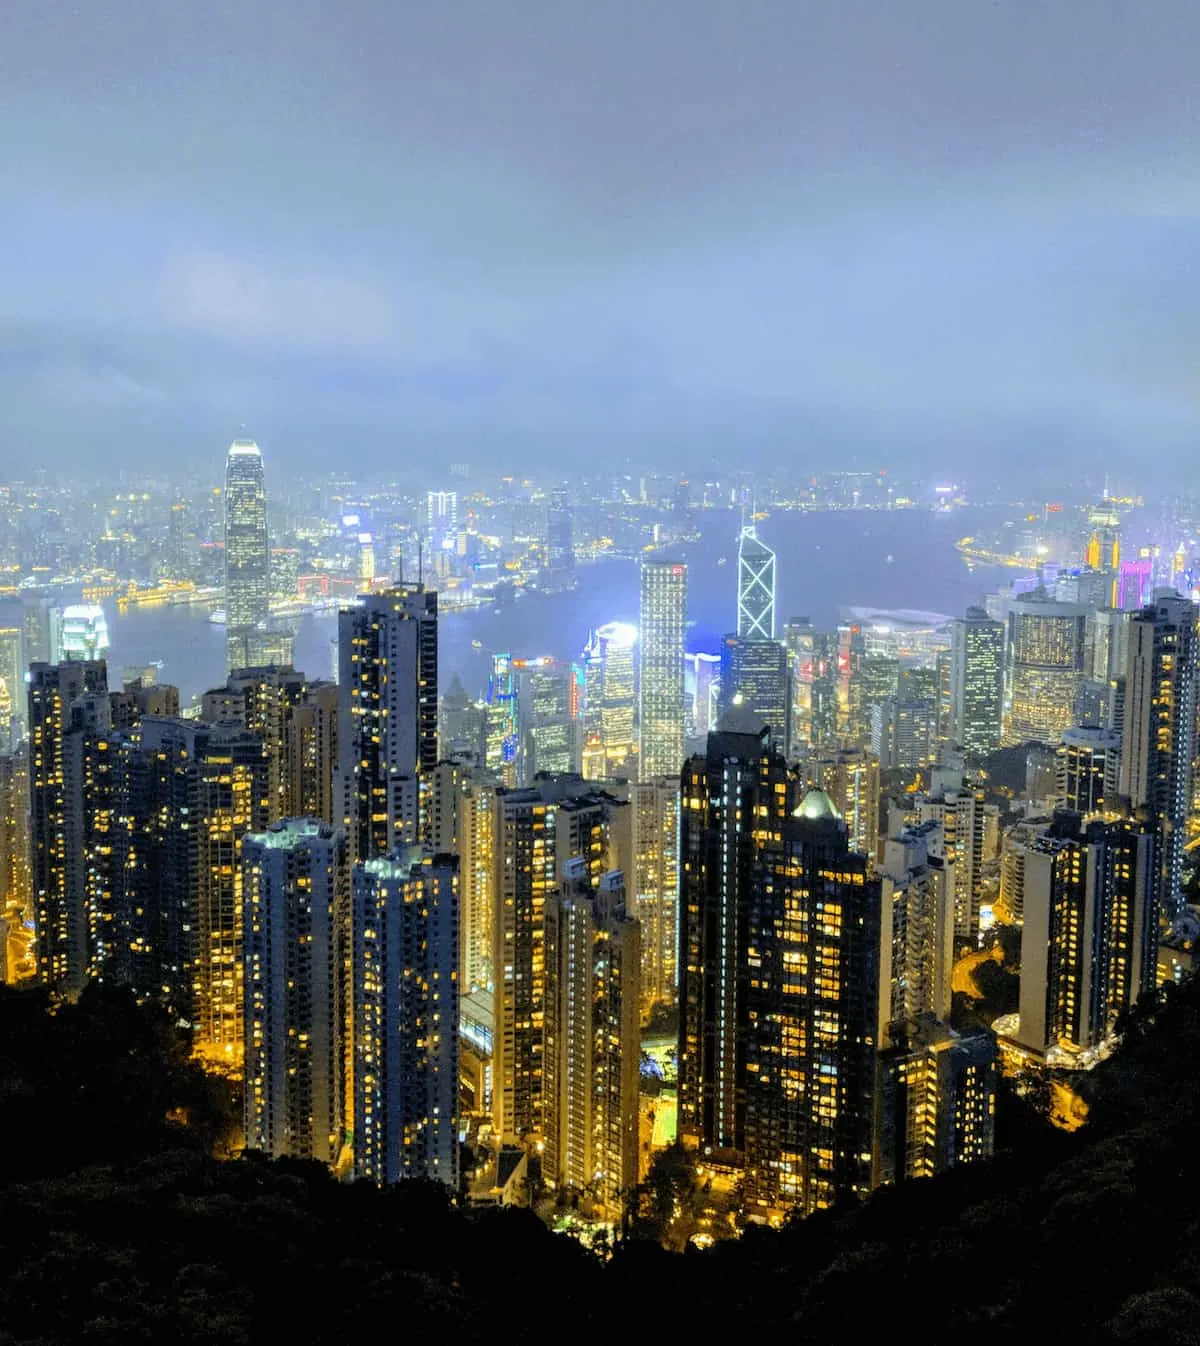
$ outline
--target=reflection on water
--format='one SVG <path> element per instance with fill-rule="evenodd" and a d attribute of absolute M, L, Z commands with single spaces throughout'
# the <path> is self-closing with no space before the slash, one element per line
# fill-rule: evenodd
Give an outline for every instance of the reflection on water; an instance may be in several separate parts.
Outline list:
<path fill-rule="evenodd" d="M 968 566 L 955 550 L 953 541 L 983 525 L 971 510 L 940 516 L 918 511 L 841 513 L 777 514 L 759 525 L 759 537 L 777 552 L 778 619 L 804 615 L 822 627 L 836 625 L 845 606 L 912 607 L 957 614 L 1013 577 L 1011 572 Z M 528 656 L 577 657 L 591 628 L 610 620 L 638 620 L 638 571 L 635 561 L 611 560 L 580 568 L 578 588 L 572 593 L 525 597 L 501 612 L 485 609 L 445 617 L 440 631 L 440 664 L 443 687 L 456 672 L 471 693 L 483 690 L 492 651 L 509 650 Z M 179 685 L 184 702 L 224 679 L 225 628 L 207 622 L 207 608 L 165 607 L 108 612 L 113 645 L 109 657 L 115 680 L 123 666 L 163 660 L 162 680 Z M 702 537 L 676 553 L 689 564 L 689 648 L 713 650 L 735 620 L 737 515 L 730 511 L 708 511 L 700 515 Z M 330 677 L 335 613 L 304 616 L 297 628 L 295 664 L 311 677 Z"/>

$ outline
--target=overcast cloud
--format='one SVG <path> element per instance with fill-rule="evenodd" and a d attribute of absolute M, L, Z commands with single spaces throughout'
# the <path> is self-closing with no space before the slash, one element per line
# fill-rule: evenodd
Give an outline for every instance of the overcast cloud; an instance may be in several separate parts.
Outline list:
<path fill-rule="evenodd" d="M 588 0 L 372 0 L 185 3 L 180 0 L 11 0 L 0 8 L 0 455 L 20 463 L 32 436 L 65 463 L 144 464 L 160 453 L 206 460 L 243 424 L 277 455 L 308 465 L 355 456 L 371 471 L 440 455 L 509 468 L 603 453 L 673 463 L 762 454 L 812 467 L 849 459 L 944 470 L 956 461 L 1185 464 L 1195 458 L 1200 384 L 1200 143 L 1197 135 L 1200 4 L 963 0 Z"/>

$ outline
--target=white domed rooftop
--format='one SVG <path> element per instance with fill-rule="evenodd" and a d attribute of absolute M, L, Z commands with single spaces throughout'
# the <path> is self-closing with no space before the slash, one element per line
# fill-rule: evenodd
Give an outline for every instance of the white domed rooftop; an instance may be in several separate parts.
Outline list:
<path fill-rule="evenodd" d="M 827 793 L 823 790 L 814 788 L 809 790 L 792 816 L 812 821 L 831 820 L 839 821 L 841 817 Z"/>

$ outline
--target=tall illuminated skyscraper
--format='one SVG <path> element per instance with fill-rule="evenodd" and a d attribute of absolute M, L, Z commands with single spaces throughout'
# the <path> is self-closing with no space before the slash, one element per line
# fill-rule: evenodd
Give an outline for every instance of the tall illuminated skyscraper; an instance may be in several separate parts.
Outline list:
<path fill-rule="evenodd" d="M 1004 742 L 1015 746 L 1030 740 L 1055 745 L 1064 731 L 1075 722 L 1075 701 L 1086 670 L 1086 637 L 1087 609 L 1081 605 L 1060 603 L 1033 595 L 1012 601 L 1009 610 L 1008 651 L 1009 714 Z"/>
<path fill-rule="evenodd" d="M 754 527 L 750 525 L 742 529 L 738 551 L 738 601 L 737 636 L 744 640 L 773 640 L 775 633 L 775 580 L 776 554 L 758 539 Z"/>
<path fill-rule="evenodd" d="M 228 670 L 259 663 L 259 640 L 269 618 L 270 586 L 270 565 L 265 478 L 260 450 L 252 440 L 234 440 L 227 454 L 224 504 L 225 514 L 225 600 Z"/>
<path fill-rule="evenodd" d="M 431 774 L 437 762 L 437 594 L 416 584 L 365 595 L 360 606 L 339 613 L 340 665 L 338 684 L 340 700 L 339 746 L 342 813 L 353 863 L 388 854 L 398 845 L 414 845 L 426 832 Z"/>
<path fill-rule="evenodd" d="M 1157 590 L 1150 604 L 1134 614 L 1129 622 L 1119 791 L 1135 808 L 1146 808 L 1157 833 L 1157 898 L 1162 915 L 1172 920 L 1182 912 L 1182 871 L 1186 825 L 1192 801 L 1192 778 L 1196 733 L 1197 669 L 1197 606 L 1172 590 Z"/>
<path fill-rule="evenodd" d="M 639 648 L 640 676 L 638 694 L 639 773 L 642 780 L 679 774 L 685 753 L 685 722 L 684 673 L 687 591 L 687 568 L 682 563 L 666 560 L 647 560 L 642 562 Z"/>
<path fill-rule="evenodd" d="M 32 913 L 29 865 L 30 859 L 29 811 L 29 762 L 26 752 L 0 753 L 0 920 L 8 923 L 3 935 L 7 947 L 0 949 L 0 980 L 12 981 L 33 972 L 32 965 L 23 965 L 29 951 L 24 928 Z"/>
<path fill-rule="evenodd" d="M 971 607 L 965 617 L 952 622 L 950 665 L 951 737 L 971 757 L 983 756 L 999 748 L 1002 735 L 1004 664 L 1004 625 L 990 618 L 982 608 Z"/>
<path fill-rule="evenodd" d="M 559 893 L 547 897 L 545 944 L 546 978 L 544 1123 L 546 1173 L 555 1186 L 587 1194 L 604 1216 L 619 1219 L 626 1197 L 638 1181 L 640 948 L 638 922 L 627 912 L 622 874 L 611 871 L 593 882 L 581 857 L 568 861 Z"/>
<path fill-rule="evenodd" d="M 723 637 L 721 653 L 720 727 L 735 708 L 748 712 L 761 723 L 770 726 L 773 743 L 787 756 L 790 746 L 789 733 L 792 717 L 788 651 L 781 642 L 767 639 L 746 639 L 730 634 Z"/>
<path fill-rule="evenodd" d="M 442 760 L 434 769 L 431 839 L 433 851 L 456 855 L 459 859 L 460 986 L 464 995 L 492 984 L 492 925 L 494 917 L 495 851 L 498 788 L 491 774 L 480 767 Z"/>
<path fill-rule="evenodd" d="M 634 766 L 635 648 L 637 628 L 629 624 L 613 622 L 597 628 L 591 635 L 584 652 L 586 673 L 586 706 L 584 724 L 583 775 L 593 779 L 632 775 Z"/>
<path fill-rule="evenodd" d="M 0 753 L 7 751 L 23 738 L 27 712 L 24 674 L 25 665 L 22 655 L 23 632 L 20 626 L 0 626 L 0 685 L 0 701 L 4 702 L 8 709 L 0 708 Z"/>
<path fill-rule="evenodd" d="M 455 1190 L 458 1180 L 459 996 L 458 969 L 458 870 L 456 858 L 410 846 L 356 865 L 352 878 L 353 1118 L 355 1176 L 383 1185 L 410 1178 L 435 1180 Z"/>
<path fill-rule="evenodd" d="M 641 927 L 642 970 L 641 979 L 643 1018 L 648 1021 L 655 1008 L 675 1004 L 677 992 L 677 935 L 679 864 L 679 777 L 672 776 L 653 780 L 643 780 L 629 787 L 632 822 L 633 879 L 629 909 Z"/>
<path fill-rule="evenodd" d="M 245 1035 L 244 1111 L 246 1146 L 269 1154 L 337 1163 L 344 1132 L 345 1038 L 344 973 L 349 914 L 344 833 L 317 819 L 288 819 L 243 839 L 241 856 L 244 943 Z"/>

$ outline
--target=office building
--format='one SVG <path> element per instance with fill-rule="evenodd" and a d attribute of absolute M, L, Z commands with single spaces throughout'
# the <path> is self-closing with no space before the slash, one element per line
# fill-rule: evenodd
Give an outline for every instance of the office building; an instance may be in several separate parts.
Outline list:
<path fill-rule="evenodd" d="M 1001 745 L 1003 723 L 1005 631 L 1003 623 L 993 620 L 981 607 L 970 607 L 964 617 L 951 623 L 951 646 L 949 658 L 950 740 L 961 745 L 968 757 L 979 758 L 995 750 Z"/>
<path fill-rule="evenodd" d="M 510 788 L 517 785 L 520 772 L 521 731 L 519 718 L 520 708 L 517 692 L 516 671 L 511 654 L 504 652 L 493 655 L 487 691 L 486 706 L 485 765 L 501 782 Z"/>
<path fill-rule="evenodd" d="M 584 857 L 591 882 L 610 869 L 627 870 L 630 841 L 629 806 L 612 795 L 593 789 L 578 777 L 548 777 L 523 790 L 498 790 L 495 801 L 492 961 L 495 1032 L 493 1067 L 493 1121 L 496 1134 L 512 1143 L 543 1134 L 543 1112 L 545 997 L 545 904 L 556 891 L 567 859 Z"/>
<path fill-rule="evenodd" d="M 458 883 L 456 858 L 409 846 L 355 865 L 352 876 L 351 981 L 353 1036 L 353 1128 L 355 1177 L 381 1185 L 416 1177 L 441 1182 L 454 1191 L 458 1184 L 459 996 L 458 967 Z"/>
<path fill-rule="evenodd" d="M 262 663 L 261 638 L 270 616 L 270 560 L 265 479 L 261 452 L 253 441 L 235 440 L 227 453 L 224 505 L 225 515 L 225 603 L 228 671 Z"/>
<path fill-rule="evenodd" d="M 1156 898 L 1161 916 L 1174 921 L 1183 911 L 1182 874 L 1186 827 L 1192 803 L 1192 776 L 1196 747 L 1197 607 L 1171 590 L 1157 590 L 1151 603 L 1132 616 L 1129 623 L 1121 748 L 1120 793 L 1136 809 L 1145 809 L 1156 831 L 1158 876 Z"/>
<path fill-rule="evenodd" d="M 346 1028 L 345 979 L 349 910 L 347 858 L 344 833 L 319 819 L 288 819 L 244 838 L 241 849 L 245 1012 L 244 1121 L 246 1146 L 272 1155 L 336 1163 L 343 1144 Z"/>
<path fill-rule="evenodd" d="M 685 754 L 685 715 L 684 674 L 687 595 L 687 568 L 679 562 L 645 559 L 641 566 L 641 603 L 640 607 L 638 709 L 639 775 L 643 780 L 678 774 Z"/>
<path fill-rule="evenodd" d="M 1056 745 L 1064 731 L 1075 722 L 1075 704 L 1086 669 L 1086 637 L 1088 609 L 1080 605 L 1050 601 L 1038 592 L 1011 601 L 1008 617 L 1008 716 L 1004 743 L 1015 746 L 1030 741 Z"/>
<path fill-rule="evenodd" d="M 686 726 L 688 737 L 703 737 L 716 728 L 719 709 L 720 665 L 720 655 L 700 652 L 686 655 L 685 676 L 685 692 L 688 697 L 688 713 Z"/>
<path fill-rule="evenodd" d="M 774 552 L 758 539 L 753 525 L 743 528 L 739 541 L 738 556 L 738 601 L 737 634 L 741 640 L 773 640 L 775 636 L 776 557 Z"/>
<path fill-rule="evenodd" d="M 790 747 L 788 735 L 791 721 L 791 701 L 788 653 L 783 644 L 774 640 L 746 639 L 730 634 L 723 638 L 721 656 L 720 728 L 735 707 L 770 727 L 773 742 L 786 757 Z"/>
<path fill-rule="evenodd" d="M 872 707 L 870 713 L 870 749 L 883 771 L 896 770 L 914 773 L 929 763 L 935 754 L 937 731 L 937 708 L 934 700 L 900 699 L 889 697 Z"/>
<path fill-rule="evenodd" d="M 104 659 L 110 649 L 110 643 L 106 616 L 103 607 L 96 604 L 80 604 L 67 606 L 62 612 L 61 651 L 63 659 L 88 661 Z"/>
<path fill-rule="evenodd" d="M 583 753 L 583 774 L 590 779 L 601 780 L 614 777 L 634 778 L 635 773 L 635 663 L 634 650 L 638 629 L 626 623 L 608 623 L 592 632 L 584 652 L 586 676 L 585 737 Z"/>
<path fill-rule="evenodd" d="M 579 773 L 582 764 L 581 742 L 582 670 L 577 666 L 548 658 L 512 660 L 516 675 L 517 723 L 520 739 L 518 784 L 528 785 L 538 773 Z"/>
<path fill-rule="evenodd" d="M 1117 731 L 1092 725 L 1074 726 L 1065 731 L 1056 753 L 1056 804 L 1060 808 L 1087 816 L 1115 807 L 1118 794 L 1121 738 Z"/>
<path fill-rule="evenodd" d="M 774 1221 L 792 1211 L 803 1215 L 870 1191 L 879 982 L 880 886 L 869 877 L 867 857 L 849 851 L 845 828 L 825 793 L 811 790 L 778 831 L 761 837 L 749 913 L 746 945 L 745 1146 L 745 1194 L 748 1208 Z"/>
<path fill-rule="evenodd" d="M 889 1045 L 880 1053 L 874 1185 L 934 1176 L 956 1165 L 988 1159 L 994 1151 L 996 1094 L 998 1075 L 996 1038 L 987 1030 L 958 1034 L 929 1014 L 893 1027 Z"/>
<path fill-rule="evenodd" d="M 428 490 L 426 497 L 426 537 L 434 557 L 455 551 L 458 544 L 459 524 L 458 497 L 456 491 Z"/>
<path fill-rule="evenodd" d="M 1078 815 L 1062 812 L 1025 853 L 1018 1041 L 1040 1056 L 1059 1048 L 1068 1061 L 1100 1045 L 1113 1029 L 1119 1015 L 1155 984 L 1159 930 L 1154 832 L 1137 821 L 1123 820 L 1082 822 Z"/>
<path fill-rule="evenodd" d="M 340 611 L 339 731 L 341 818 L 346 829 L 352 862 L 390 853 L 395 846 L 415 844 L 425 833 L 430 775 L 438 759 L 437 732 L 437 595 L 420 585 L 405 585 L 363 596 L 361 606 Z"/>
<path fill-rule="evenodd" d="M 545 1004 L 544 1174 L 554 1186 L 580 1194 L 595 1215 L 617 1221 L 639 1176 L 640 947 L 638 922 L 627 911 L 622 874 L 604 873 L 596 883 L 589 875 L 587 863 L 579 857 L 568 860 L 558 892 L 546 899 L 545 936 L 546 995 Z"/>

